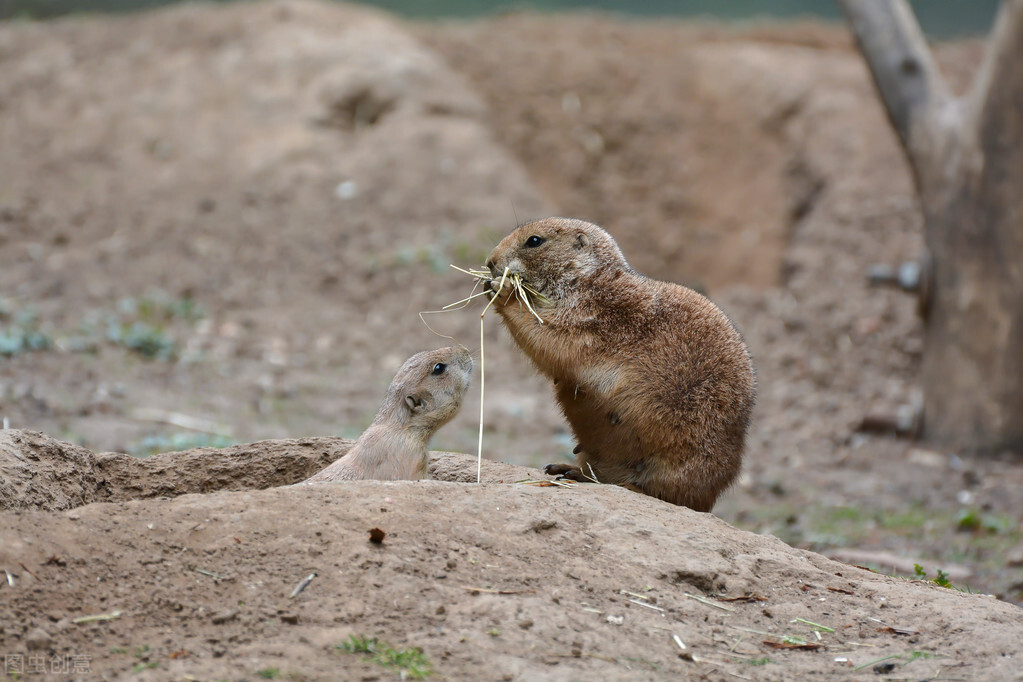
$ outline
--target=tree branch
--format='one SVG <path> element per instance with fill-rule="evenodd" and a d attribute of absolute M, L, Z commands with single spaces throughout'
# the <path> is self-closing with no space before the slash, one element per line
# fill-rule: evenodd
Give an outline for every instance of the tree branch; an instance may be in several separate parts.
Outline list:
<path fill-rule="evenodd" d="M 1017 121 L 1023 120 L 1020 115 L 1020 110 L 1023 106 L 1023 27 L 1023 0 L 1006 0 L 1000 9 L 990 36 L 985 60 L 978 72 L 967 105 L 966 134 L 975 140 L 993 115 L 1001 114 L 1015 117 Z M 1009 126 L 1001 132 L 1006 135 L 1016 135 L 1011 142 L 1017 144 L 1023 143 L 1023 131 L 1016 126 Z"/>
<path fill-rule="evenodd" d="M 916 174 L 918 186 L 944 155 L 949 133 L 955 128 L 948 116 L 955 103 L 935 63 L 913 12 L 905 0 L 838 0 L 870 69 L 884 105 Z"/>

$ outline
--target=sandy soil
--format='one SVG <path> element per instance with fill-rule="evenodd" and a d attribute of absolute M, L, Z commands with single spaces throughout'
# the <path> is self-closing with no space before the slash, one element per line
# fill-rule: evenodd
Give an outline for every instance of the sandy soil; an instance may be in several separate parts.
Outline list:
<path fill-rule="evenodd" d="M 420 646 L 443 677 L 568 678 L 585 675 L 650 679 L 735 673 L 758 679 L 848 677 L 849 667 L 886 656 L 913 677 L 1009 678 L 1020 627 L 1019 607 L 922 583 L 876 576 L 783 546 L 766 535 L 885 571 L 947 571 L 955 584 L 1018 602 L 1023 596 L 1023 471 L 1009 459 L 974 460 L 939 448 L 855 431 L 866 412 L 892 412 L 912 397 L 921 343 L 912 299 L 865 283 L 869 265 L 913 258 L 920 244 L 920 217 L 904 162 L 846 34 L 816 25 L 729 27 L 591 17 L 510 16 L 463 24 L 406 24 L 364 9 L 297 2 L 211 7 L 199 5 L 122 17 L 0 25 L 0 417 L 83 448 L 13 431 L 29 445 L 3 447 L 3 505 L 43 508 L 6 512 L 0 556 L 16 587 L 0 587 L 0 653 L 88 654 L 94 672 L 110 678 L 250 678 L 269 667 L 302 680 L 391 674 L 333 649 L 352 634 L 380 637 L 399 647 Z M 439 483 L 251 491 L 297 480 L 341 451 L 312 437 L 355 436 L 368 424 L 395 368 L 412 352 L 445 344 L 416 315 L 462 298 L 471 285 L 447 265 L 475 266 L 516 221 L 555 212 L 605 224 L 640 271 L 703 288 L 726 309 L 747 337 L 758 366 L 760 397 L 743 480 L 716 507 L 716 515 L 759 536 L 619 490 L 513 487 L 526 473 L 494 468 L 486 486 L 454 485 L 466 476 L 438 469 Z M 492 318 L 487 320 L 486 454 L 490 459 L 530 466 L 567 459 L 573 444 L 548 394 Z M 274 445 L 133 460 L 113 453 L 297 437 L 314 446 Z M 433 443 L 442 450 L 474 452 L 479 404 L 477 395 Z M 964 43 L 939 47 L 938 58 L 958 88 L 966 84 L 982 46 Z M 819 650 L 775 650 L 758 631 L 816 638 L 796 617 L 835 627 Z M 478 309 L 427 318 L 435 329 L 478 349 Z M 684 594 L 766 597 L 723 612 Z M 116 610 L 127 614 L 115 621 L 74 626 L 70 618 Z M 295 583 L 314 570 L 319 576 L 297 602 L 285 599 Z M 377 524 L 395 544 L 369 548 L 364 533 Z M 652 596 L 664 613 L 629 602 L 622 589 Z M 676 633 L 699 661 L 679 660 Z M 535 516 L 555 525 L 524 533 Z M 234 527 L 203 530 L 207 517 Z"/>

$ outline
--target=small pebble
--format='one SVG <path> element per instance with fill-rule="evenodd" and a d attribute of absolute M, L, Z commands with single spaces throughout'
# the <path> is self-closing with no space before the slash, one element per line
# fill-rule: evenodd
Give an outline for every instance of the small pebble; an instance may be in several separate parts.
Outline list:
<path fill-rule="evenodd" d="M 25 641 L 27 648 L 32 651 L 45 650 L 52 648 L 53 640 L 51 636 L 46 631 L 41 628 L 35 628 L 27 634 Z"/>

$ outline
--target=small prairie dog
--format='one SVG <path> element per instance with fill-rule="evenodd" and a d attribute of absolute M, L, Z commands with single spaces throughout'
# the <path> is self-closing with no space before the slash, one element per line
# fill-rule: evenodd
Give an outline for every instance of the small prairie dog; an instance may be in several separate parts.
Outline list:
<path fill-rule="evenodd" d="M 577 439 L 577 465 L 547 465 L 546 473 L 621 485 L 699 511 L 710 511 L 719 495 L 733 483 L 740 470 L 746 435 L 755 399 L 755 375 L 750 355 L 739 333 L 721 310 L 703 296 L 681 285 L 649 279 L 631 269 L 614 239 L 599 226 L 579 220 L 550 218 L 523 225 L 500 242 L 488 257 L 493 303 L 512 337 L 538 370 L 553 381 L 557 400 Z M 511 281 L 500 281 L 517 275 L 542 322 L 520 301 Z"/>
<path fill-rule="evenodd" d="M 388 388 L 386 396 L 373 422 L 348 453 L 308 479 L 304 483 L 368 479 L 391 480 L 417 480 L 425 477 L 428 460 L 427 445 L 434 433 L 456 415 L 470 381 L 473 364 L 469 351 L 460 347 L 449 347 L 415 354 L 401 366 Z"/>

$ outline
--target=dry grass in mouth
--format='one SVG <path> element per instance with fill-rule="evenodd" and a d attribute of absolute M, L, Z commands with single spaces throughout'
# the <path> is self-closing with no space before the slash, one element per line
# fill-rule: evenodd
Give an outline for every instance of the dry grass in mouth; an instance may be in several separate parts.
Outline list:
<path fill-rule="evenodd" d="M 486 313 L 493 301 L 503 290 L 505 283 L 510 281 L 513 288 L 513 293 L 521 304 L 525 304 L 527 308 L 540 324 L 545 324 L 542 318 L 536 311 L 531 302 L 535 301 L 543 306 L 549 305 L 549 299 L 534 288 L 523 282 L 520 275 L 516 274 L 509 275 L 509 270 L 507 266 L 500 280 L 498 288 L 481 315 L 481 317 Z M 463 304 L 467 304 L 470 300 L 488 294 L 486 290 L 478 292 L 474 291 L 481 282 L 485 285 L 493 280 L 489 270 L 477 269 L 464 269 L 451 264 L 452 268 L 476 278 L 473 290 L 469 297 L 443 307 L 444 310 Z"/>
<path fill-rule="evenodd" d="M 504 291 L 504 287 L 508 284 L 513 287 L 512 295 L 516 296 L 520 304 L 524 304 L 541 325 L 545 322 L 534 308 L 530 299 L 544 305 L 549 304 L 549 300 L 535 289 L 524 283 L 518 274 L 509 275 L 509 268 L 506 267 L 497 287 L 480 316 L 480 412 L 477 463 L 477 484 L 481 481 L 483 427 L 485 380 L 485 363 L 483 319 L 496 298 Z M 440 334 L 431 328 L 423 316 L 429 313 L 449 312 L 465 308 L 472 300 L 491 293 L 489 283 L 494 280 L 489 270 L 481 269 L 464 269 L 451 264 L 453 268 L 476 279 L 473 288 L 468 297 L 442 307 L 440 311 L 421 311 L 419 315 L 424 324 L 434 333 L 445 338 L 454 339 L 448 336 Z M 482 283 L 484 290 L 476 291 Z"/>

